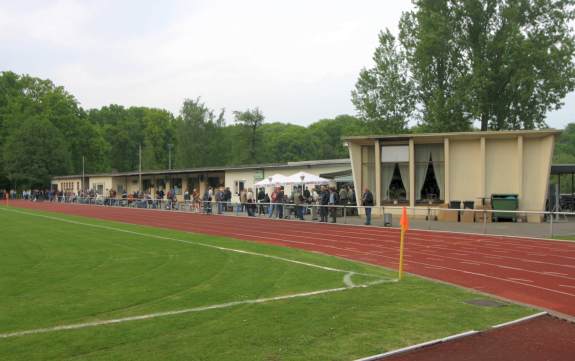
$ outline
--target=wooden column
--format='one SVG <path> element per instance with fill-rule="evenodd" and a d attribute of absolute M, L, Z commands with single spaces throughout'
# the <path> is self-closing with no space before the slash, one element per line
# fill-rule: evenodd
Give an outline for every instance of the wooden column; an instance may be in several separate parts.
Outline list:
<path fill-rule="evenodd" d="M 414 141 L 412 137 L 409 141 L 409 203 L 410 207 L 415 207 L 415 152 Z"/>
<path fill-rule="evenodd" d="M 517 141 L 517 176 L 517 192 L 520 200 L 521 200 L 523 191 L 523 136 L 519 134 Z"/>
<path fill-rule="evenodd" d="M 479 176 L 480 182 L 480 196 L 482 197 L 486 197 L 486 142 L 485 137 L 481 137 L 480 140 L 480 178 Z"/>
<path fill-rule="evenodd" d="M 450 147 L 449 138 L 445 137 L 444 140 L 444 192 L 443 197 L 445 203 L 449 203 L 450 199 Z"/>
<path fill-rule="evenodd" d="M 375 202 L 376 206 L 381 206 L 381 144 L 379 140 L 375 140 L 375 165 L 374 169 L 375 173 L 375 187 L 374 194 L 376 199 Z"/>

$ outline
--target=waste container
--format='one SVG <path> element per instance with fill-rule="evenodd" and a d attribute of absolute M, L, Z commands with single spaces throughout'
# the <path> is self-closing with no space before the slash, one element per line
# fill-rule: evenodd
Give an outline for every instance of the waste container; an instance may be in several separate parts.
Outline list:
<path fill-rule="evenodd" d="M 491 197 L 491 204 L 494 211 L 493 214 L 493 220 L 496 222 L 502 219 L 509 219 L 516 223 L 517 217 L 516 213 L 500 212 L 496 211 L 516 211 L 518 208 L 518 194 L 493 194 Z"/>
<path fill-rule="evenodd" d="M 387 227 L 391 227 L 392 225 L 392 214 L 390 213 L 384 213 L 384 226 Z"/>

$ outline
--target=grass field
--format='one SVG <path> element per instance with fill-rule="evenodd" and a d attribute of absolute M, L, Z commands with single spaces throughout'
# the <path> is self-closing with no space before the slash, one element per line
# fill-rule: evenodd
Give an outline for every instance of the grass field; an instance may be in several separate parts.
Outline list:
<path fill-rule="evenodd" d="M 412 277 L 393 283 L 395 273 L 381 268 L 302 251 L 223 238 L 74 217 L 0 207 L 0 360 L 261 360 L 265 361 L 320 360 L 350 360 L 472 329 L 481 330 L 495 324 L 531 314 L 534 310 L 514 305 L 496 308 L 483 308 L 466 304 L 466 300 L 486 297 L 457 288 Z M 119 319 L 123 322 L 69 330 L 49 330 L 53 327 Z M 129 321 L 124 318 L 180 310 L 187 312 Z M 7 336 L 14 333 L 45 328 L 44 333 Z M 268 300 L 288 295 L 301 295 L 295 299 Z M 331 291 L 311 296 L 305 293 L 323 290 Z M 219 304 L 222 308 L 196 309 Z M 248 303 L 258 299 L 262 303 Z"/>

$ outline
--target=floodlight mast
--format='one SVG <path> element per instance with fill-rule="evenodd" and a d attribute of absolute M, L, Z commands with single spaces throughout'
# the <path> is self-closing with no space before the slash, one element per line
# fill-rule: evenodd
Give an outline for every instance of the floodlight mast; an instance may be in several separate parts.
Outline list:
<path fill-rule="evenodd" d="M 142 154 L 141 143 L 139 146 L 139 187 L 138 192 L 141 193 L 142 187 Z"/>

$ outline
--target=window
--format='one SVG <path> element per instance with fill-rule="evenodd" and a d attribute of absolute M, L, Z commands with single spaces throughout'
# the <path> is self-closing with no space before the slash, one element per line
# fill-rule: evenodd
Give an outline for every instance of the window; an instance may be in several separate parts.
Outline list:
<path fill-rule="evenodd" d="M 404 202 L 409 200 L 409 149 L 408 145 L 396 145 L 392 146 L 382 146 L 381 151 L 381 198 L 383 202 L 399 201 Z"/>
<path fill-rule="evenodd" d="M 197 177 L 190 177 L 188 178 L 187 187 L 188 191 L 191 192 L 195 189 L 195 190 L 199 192 L 199 186 L 200 182 L 199 181 L 199 177 L 195 176 Z"/>
<path fill-rule="evenodd" d="M 443 144 L 415 144 L 415 196 L 418 201 L 425 201 L 442 200 L 444 196 L 444 149 Z"/>
<path fill-rule="evenodd" d="M 244 190 L 246 181 L 244 180 L 236 180 L 234 183 L 234 193 L 239 194 L 240 194 L 240 192 Z"/>
<path fill-rule="evenodd" d="M 361 146 L 361 157 L 362 167 L 361 174 L 362 188 L 367 187 L 372 193 L 375 189 L 375 146 Z"/>
<path fill-rule="evenodd" d="M 173 186 L 172 187 L 175 192 L 176 195 L 181 195 L 182 193 L 182 178 L 174 178 L 172 181 Z"/>

